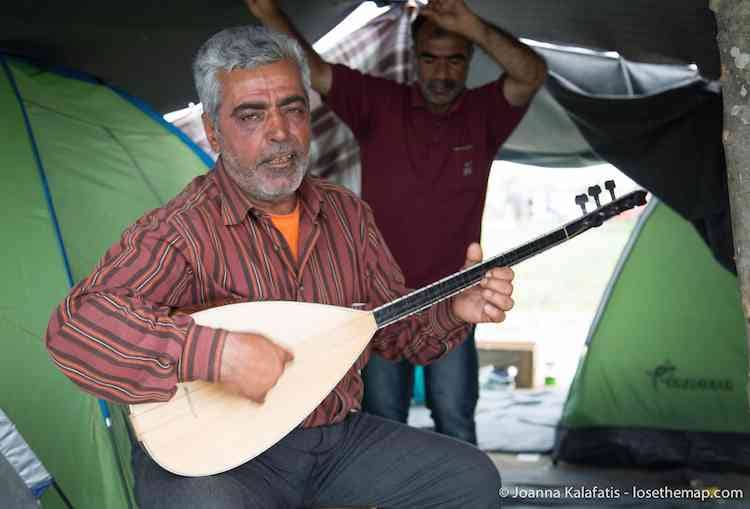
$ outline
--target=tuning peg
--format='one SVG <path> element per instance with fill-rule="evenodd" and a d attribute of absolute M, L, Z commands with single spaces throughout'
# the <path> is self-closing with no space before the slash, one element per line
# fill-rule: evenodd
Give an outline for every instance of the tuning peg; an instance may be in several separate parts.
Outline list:
<path fill-rule="evenodd" d="M 587 213 L 585 204 L 588 202 L 588 198 L 586 194 L 580 194 L 575 196 L 575 203 L 579 205 L 581 208 L 584 215 Z"/>
<path fill-rule="evenodd" d="M 614 192 L 615 186 L 616 188 L 614 180 L 606 180 L 604 184 L 605 189 L 609 191 L 611 196 L 611 198 L 613 201 L 617 198 L 616 197 Z"/>
<path fill-rule="evenodd" d="M 593 197 L 594 200 L 596 204 L 597 208 L 601 206 L 599 198 L 599 194 L 601 194 L 601 190 L 600 186 L 596 185 L 588 187 L 588 194 Z"/>

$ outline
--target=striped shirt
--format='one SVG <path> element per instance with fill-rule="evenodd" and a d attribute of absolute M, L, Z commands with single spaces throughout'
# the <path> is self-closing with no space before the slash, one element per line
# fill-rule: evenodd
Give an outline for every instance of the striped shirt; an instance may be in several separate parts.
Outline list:
<path fill-rule="evenodd" d="M 298 191 L 301 208 L 298 261 L 294 259 L 284 239 L 267 214 L 253 206 L 217 162 L 216 170 L 196 178 L 171 202 L 146 214 L 125 230 L 119 242 L 110 248 L 91 274 L 78 284 L 53 312 L 46 335 L 46 345 L 55 364 L 82 389 L 104 399 L 127 404 L 170 400 L 178 382 L 197 380 L 218 381 L 226 331 L 197 325 L 188 314 L 176 310 L 218 303 L 283 300 L 320 303 L 347 307 L 364 302 L 369 310 L 408 292 L 401 272 L 377 229 L 370 207 L 345 188 L 307 176 Z M 363 386 L 359 373 L 373 349 L 389 360 L 404 357 L 417 364 L 431 363 L 465 338 L 468 326 L 452 314 L 448 300 L 418 314 L 377 331 L 368 347 L 335 388 L 302 424 L 307 427 L 331 424 L 343 420 L 349 411 L 360 408 Z"/>

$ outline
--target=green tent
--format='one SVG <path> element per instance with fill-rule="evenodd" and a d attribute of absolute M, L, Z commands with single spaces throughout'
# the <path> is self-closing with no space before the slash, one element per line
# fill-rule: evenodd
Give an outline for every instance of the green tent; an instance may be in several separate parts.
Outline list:
<path fill-rule="evenodd" d="M 0 53 L 0 111 L 4 112 L 0 128 L 0 165 L 5 176 L 0 196 L 3 204 L 2 225 L 3 244 L 0 277 L 4 286 L 0 299 L 0 404 L 76 508 L 121 508 L 134 506 L 131 496 L 130 446 L 121 408 L 111 408 L 112 433 L 103 420 L 104 405 L 75 386 L 54 367 L 42 342 L 51 311 L 63 298 L 72 284 L 88 274 L 108 247 L 119 238 L 121 231 L 141 214 L 168 201 L 195 176 L 206 171 L 210 159 L 183 136 L 134 99 L 87 76 L 43 68 Z M 50 489 L 42 499 L 45 508 L 64 507 L 61 499 Z"/>
<path fill-rule="evenodd" d="M 556 441 L 556 457 L 565 461 L 606 466 L 681 467 L 716 470 L 750 470 L 750 412 L 747 401 L 748 353 L 740 295 L 735 276 L 721 268 L 691 225 L 666 206 L 652 199 L 622 256 L 589 334 L 587 345 L 565 405 Z"/>
<path fill-rule="evenodd" d="M 205 171 L 210 160 L 135 100 L 89 77 L 41 68 L 25 61 L 0 55 L 0 103 L 4 116 L 0 129 L 0 163 L 5 172 L 3 228 L 4 244 L 0 273 L 6 286 L 0 300 L 0 343 L 0 404 L 76 507 L 117 508 L 133 506 L 130 446 L 121 409 L 111 407 L 112 431 L 105 425 L 99 401 L 81 392 L 52 365 L 42 342 L 52 308 L 61 301 L 71 285 L 92 270 L 98 258 L 136 217 L 174 196 L 191 178 Z M 593 438 L 597 432 L 616 438 L 615 432 L 655 432 L 665 440 L 641 441 L 667 450 L 669 436 L 708 436 L 732 441 L 732 448 L 750 458 L 746 445 L 750 430 L 744 387 L 747 379 L 747 351 L 736 280 L 717 266 L 691 226 L 662 206 L 654 208 L 621 267 L 601 313 L 565 410 L 558 451 L 562 459 L 583 461 L 590 445 L 600 444 Z M 43 499 L 44 507 L 64 507 L 52 490 Z"/>

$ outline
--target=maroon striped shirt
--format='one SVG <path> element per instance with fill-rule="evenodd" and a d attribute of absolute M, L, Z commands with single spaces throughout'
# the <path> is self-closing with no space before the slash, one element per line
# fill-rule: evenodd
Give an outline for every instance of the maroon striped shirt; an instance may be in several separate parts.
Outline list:
<path fill-rule="evenodd" d="M 197 178 L 164 207 L 151 211 L 125 230 L 119 242 L 109 249 L 92 274 L 79 283 L 52 314 L 45 341 L 53 361 L 74 382 L 95 396 L 121 403 L 166 401 L 176 392 L 176 383 L 199 379 L 218 382 L 226 331 L 197 325 L 189 315 L 174 310 L 220 302 L 283 300 L 322 303 L 347 307 L 359 302 L 371 309 L 407 293 L 402 273 L 377 230 L 370 207 L 346 189 L 308 176 L 298 191 L 301 203 L 299 259 L 294 260 L 284 239 L 265 213 L 251 205 L 218 163 L 215 171 Z M 419 365 L 435 360 L 466 337 L 467 325 L 453 315 L 447 300 L 415 316 L 382 329 L 336 387 L 304 421 L 306 427 L 340 422 L 349 411 L 360 408 L 363 384 L 359 373 L 373 349 L 390 360 L 405 357 Z"/>

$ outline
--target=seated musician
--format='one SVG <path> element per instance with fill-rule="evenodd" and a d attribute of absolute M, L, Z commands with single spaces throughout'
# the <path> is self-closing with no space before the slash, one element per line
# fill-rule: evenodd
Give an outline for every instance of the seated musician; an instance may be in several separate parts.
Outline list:
<path fill-rule="evenodd" d="M 301 49 L 292 39 L 257 27 L 242 27 L 222 31 L 203 44 L 194 61 L 195 85 L 204 108 L 204 127 L 213 149 L 221 155 L 212 171 L 195 179 L 167 205 L 147 213 L 125 230 L 119 242 L 109 249 L 92 274 L 79 283 L 52 314 L 45 341 L 57 368 L 83 389 L 105 400 L 127 404 L 167 401 L 174 395 L 177 383 L 198 380 L 221 383 L 226 389 L 261 404 L 293 358 L 291 351 L 260 334 L 240 333 L 198 325 L 184 310 L 224 302 L 283 300 L 322 303 L 345 307 L 364 302 L 371 309 L 407 293 L 402 274 L 377 229 L 369 206 L 347 190 L 307 175 L 311 132 L 309 104 L 310 74 Z M 321 403 L 293 431 L 257 457 L 224 473 L 203 477 L 182 477 L 162 469 L 139 447 L 132 448 L 137 498 L 140 508 L 261 508 L 347 506 L 474 508 L 498 507 L 500 479 L 496 467 L 484 453 L 466 443 L 359 412 L 363 390 L 360 371 L 374 350 L 389 359 L 405 358 L 421 365 L 439 358 L 463 340 L 471 323 L 503 321 L 512 304 L 512 272 L 508 267 L 490 269 L 480 284 L 415 315 L 380 329 L 357 361 Z M 481 249 L 474 243 L 467 248 L 466 264 L 481 261 Z M 247 423 L 248 440 L 252 440 L 252 423 Z"/>

